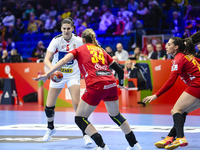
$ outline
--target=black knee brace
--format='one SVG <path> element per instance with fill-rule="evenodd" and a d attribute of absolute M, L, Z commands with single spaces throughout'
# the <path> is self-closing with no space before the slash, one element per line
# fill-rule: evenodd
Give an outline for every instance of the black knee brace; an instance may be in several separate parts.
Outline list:
<path fill-rule="evenodd" d="M 55 110 L 55 106 L 49 107 L 46 106 L 45 109 L 45 113 L 48 118 L 49 118 L 53 117 L 55 113 L 54 108 Z"/>
<path fill-rule="evenodd" d="M 120 112 L 118 115 L 114 117 L 110 116 L 113 121 L 119 126 L 122 124 L 123 124 L 124 120 L 125 122 L 126 120 L 121 114 Z"/>
<path fill-rule="evenodd" d="M 75 122 L 82 131 L 85 132 L 86 127 L 91 123 L 86 119 L 88 118 L 77 116 L 75 116 Z"/>

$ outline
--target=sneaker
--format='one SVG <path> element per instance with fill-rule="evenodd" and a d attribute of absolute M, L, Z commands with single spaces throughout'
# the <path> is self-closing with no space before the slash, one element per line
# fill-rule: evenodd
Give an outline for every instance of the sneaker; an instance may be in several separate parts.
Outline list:
<path fill-rule="evenodd" d="M 139 143 L 136 143 L 133 147 L 129 147 L 131 146 L 127 147 L 127 149 L 125 150 L 142 150 L 141 145 L 140 147 Z"/>
<path fill-rule="evenodd" d="M 98 146 L 93 150 L 109 150 L 108 146 L 106 144 L 104 148 L 102 148 Z"/>
<path fill-rule="evenodd" d="M 177 139 L 170 144 L 166 146 L 165 145 L 165 149 L 174 149 L 180 146 L 181 147 L 187 146 L 188 144 L 188 143 L 185 137 L 181 138 L 175 138 Z"/>
<path fill-rule="evenodd" d="M 162 140 L 155 143 L 154 145 L 158 148 L 165 148 L 165 146 L 171 144 L 173 142 L 174 138 L 175 137 L 171 137 L 167 136 L 166 138 Z"/>
<path fill-rule="evenodd" d="M 52 129 L 52 130 L 48 128 L 46 131 L 46 133 L 43 137 L 43 141 L 46 142 L 50 140 L 52 135 L 57 131 L 54 129 Z"/>
<path fill-rule="evenodd" d="M 91 145 L 93 143 L 91 139 L 88 135 L 84 135 L 83 137 L 85 145 L 86 146 Z"/>

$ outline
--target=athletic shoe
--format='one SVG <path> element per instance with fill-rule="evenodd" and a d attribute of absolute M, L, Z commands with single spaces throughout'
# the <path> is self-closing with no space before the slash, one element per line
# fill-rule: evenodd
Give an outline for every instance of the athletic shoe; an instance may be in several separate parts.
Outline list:
<path fill-rule="evenodd" d="M 109 150 L 108 146 L 106 144 L 104 148 L 102 148 L 98 146 L 93 150 Z"/>
<path fill-rule="evenodd" d="M 165 149 L 175 149 L 180 146 L 181 147 L 187 146 L 188 144 L 188 143 L 185 137 L 181 138 L 175 138 L 177 139 L 170 144 L 166 146 L 165 145 Z"/>
<path fill-rule="evenodd" d="M 88 135 L 84 135 L 83 137 L 85 145 L 86 146 L 91 145 L 93 143 L 91 139 Z"/>
<path fill-rule="evenodd" d="M 57 131 L 54 129 L 52 129 L 52 130 L 48 128 L 46 131 L 46 133 L 43 137 L 43 141 L 46 142 L 50 140 L 52 135 Z"/>
<path fill-rule="evenodd" d="M 155 143 L 154 145 L 158 148 L 165 148 L 165 146 L 171 144 L 173 142 L 174 138 L 175 137 L 171 137 L 167 136 L 166 138 L 162 140 Z"/>
<path fill-rule="evenodd" d="M 127 147 L 127 149 L 125 150 L 142 150 L 141 145 L 140 147 L 139 143 L 136 143 L 133 147 L 129 147 L 131 146 Z"/>

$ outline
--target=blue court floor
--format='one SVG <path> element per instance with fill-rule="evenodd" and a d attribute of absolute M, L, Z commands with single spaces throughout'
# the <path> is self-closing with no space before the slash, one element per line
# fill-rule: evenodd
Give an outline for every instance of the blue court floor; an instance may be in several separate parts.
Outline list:
<path fill-rule="evenodd" d="M 55 119 L 55 127 L 57 131 L 49 142 L 42 142 L 42 137 L 45 133 L 46 127 L 46 119 L 45 115 L 43 111 L 22 111 L 0 110 L 0 150 L 91 150 L 95 148 L 95 144 L 93 144 L 89 147 L 84 147 L 81 131 L 77 127 L 74 122 L 74 117 L 75 113 L 71 111 L 69 112 L 57 111 Z M 122 113 L 123 115 L 128 121 L 131 127 L 135 134 L 138 141 L 144 150 L 159 150 L 153 144 L 162 138 L 161 137 L 166 136 L 168 132 L 172 125 L 172 117 L 169 115 L 141 114 Z M 105 142 L 108 146 L 110 150 L 126 150 L 128 144 L 123 133 L 111 120 L 108 115 L 104 112 L 95 112 L 89 117 L 89 121 L 94 124 L 94 125 L 102 136 Z M 200 150 L 200 116 L 196 116 L 188 115 L 186 120 L 185 127 L 185 135 L 189 143 L 189 145 L 185 147 L 180 147 L 176 150 Z"/>

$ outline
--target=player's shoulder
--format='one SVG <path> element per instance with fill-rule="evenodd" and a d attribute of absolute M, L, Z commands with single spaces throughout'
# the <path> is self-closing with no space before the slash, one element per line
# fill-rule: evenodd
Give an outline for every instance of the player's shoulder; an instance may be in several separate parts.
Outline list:
<path fill-rule="evenodd" d="M 60 34 L 56 36 L 52 39 L 60 39 L 62 36 L 62 34 Z"/>

